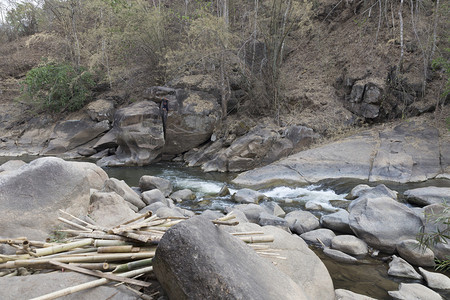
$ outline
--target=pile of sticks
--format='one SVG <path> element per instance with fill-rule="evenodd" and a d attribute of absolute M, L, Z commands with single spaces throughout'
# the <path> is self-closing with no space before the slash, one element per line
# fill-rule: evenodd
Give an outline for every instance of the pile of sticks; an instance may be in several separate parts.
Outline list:
<path fill-rule="evenodd" d="M 17 249 L 15 255 L 0 255 L 0 276 L 15 276 L 24 273 L 29 274 L 36 270 L 69 270 L 101 278 L 100 279 L 68 288 L 35 298 L 33 300 L 53 299 L 87 289 L 105 284 L 111 281 L 134 285 L 140 288 L 150 286 L 148 282 L 131 278 L 141 276 L 152 271 L 152 261 L 158 244 L 165 232 L 172 226 L 186 219 L 182 217 L 175 217 L 161 218 L 153 215 L 149 212 L 129 221 L 110 228 L 106 228 L 78 218 L 64 211 L 60 211 L 66 218 L 61 217 L 57 219 L 72 228 L 57 231 L 72 236 L 63 242 L 46 242 L 32 241 L 25 238 L 7 239 L 0 240 L 0 244 L 7 244 Z M 273 236 L 264 235 L 263 232 L 234 233 L 234 235 L 247 243 L 268 243 L 273 242 Z M 238 221 L 233 221 L 234 215 L 230 214 L 211 222 L 220 225 L 237 225 Z M 261 255 L 278 255 L 271 252 L 268 246 L 263 245 L 254 249 Z M 128 287 L 144 299 L 152 299 L 133 288 Z"/>

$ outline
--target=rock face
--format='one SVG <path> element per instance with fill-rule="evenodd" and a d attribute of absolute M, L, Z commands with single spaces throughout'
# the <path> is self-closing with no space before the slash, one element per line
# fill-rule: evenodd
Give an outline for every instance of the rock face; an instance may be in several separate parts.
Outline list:
<path fill-rule="evenodd" d="M 431 187 L 419 188 L 405 191 L 404 194 L 408 202 L 420 206 L 424 206 L 446 202 L 449 203 L 450 201 L 450 188 L 440 187 L 433 187 L 429 186 Z"/>
<path fill-rule="evenodd" d="M 349 213 L 349 225 L 354 233 L 372 247 L 390 253 L 394 252 L 398 241 L 415 238 L 420 229 L 423 224 L 422 220 L 414 213 L 414 211 L 406 206 L 387 197 L 373 198 L 367 198 L 363 197 L 363 199 L 357 200 L 353 203 Z"/>
<path fill-rule="evenodd" d="M 102 169 L 91 163 L 67 162 L 58 158 L 47 157 L 37 159 L 15 171 L 0 176 L 0 206 L 2 207 L 3 215 L 0 221 L 1 233 L 4 237 L 25 236 L 31 239 L 45 239 L 57 224 L 58 209 L 62 209 L 76 216 L 85 215 L 88 210 L 90 194 L 90 189 L 101 189 L 108 176 Z"/>
<path fill-rule="evenodd" d="M 337 178 L 349 178 L 373 181 L 415 182 L 433 178 L 442 173 L 448 166 L 448 160 L 445 156 L 448 152 L 441 150 L 439 146 L 440 141 L 437 129 L 424 123 L 410 122 L 401 124 L 391 129 L 377 130 L 369 130 L 345 139 L 321 147 L 300 152 L 289 157 L 264 167 L 245 172 L 239 175 L 233 182 L 240 185 L 250 187 L 259 187 L 277 184 L 289 184 L 317 182 L 324 179 Z"/>
<path fill-rule="evenodd" d="M 115 155 L 103 158 L 96 163 L 101 166 L 113 166 L 146 165 L 153 161 L 162 153 L 162 149 L 165 143 L 162 122 L 158 105 L 154 102 L 148 101 L 142 101 L 121 109 L 117 110 L 115 114 L 112 132 L 114 133 L 118 146 L 117 150 Z"/>
<path fill-rule="evenodd" d="M 57 272 L 45 274 L 37 274 L 30 276 L 0 277 L 0 288 L 3 299 L 29 299 L 37 297 L 66 288 L 96 280 L 93 277 L 74 272 Z M 88 300 L 108 299 L 115 300 L 137 300 L 141 298 L 123 286 L 115 287 L 105 285 L 98 287 L 89 289 L 66 296 L 62 299 L 73 300 L 81 299 Z"/>
<path fill-rule="evenodd" d="M 109 130 L 110 126 L 108 121 L 95 122 L 88 119 L 82 120 L 69 120 L 60 122 L 56 125 L 50 138 L 49 144 L 42 152 L 42 154 L 47 155 L 61 154 L 84 144 L 92 140 L 93 140 L 101 134 Z"/>
<path fill-rule="evenodd" d="M 212 134 L 214 129 L 220 120 L 221 116 L 221 111 L 216 98 L 212 95 L 204 92 L 196 91 L 179 91 L 176 100 L 169 99 L 169 111 L 166 126 L 166 141 L 163 152 L 167 154 L 175 155 L 183 153 L 209 140 Z"/>
<path fill-rule="evenodd" d="M 258 299 L 307 299 L 300 287 L 296 284 L 285 274 L 277 269 L 271 264 L 259 256 L 242 242 L 215 226 L 207 219 L 199 216 L 180 223 L 168 230 L 160 242 L 153 263 L 155 275 L 167 293 L 170 299 Z"/>
<path fill-rule="evenodd" d="M 383 81 L 375 78 L 367 78 L 369 79 L 359 80 L 354 83 L 350 94 L 348 97 L 348 102 L 346 106 L 347 109 L 359 116 L 368 119 L 376 119 L 380 114 L 380 109 L 382 102 L 384 94 L 385 85 Z"/>

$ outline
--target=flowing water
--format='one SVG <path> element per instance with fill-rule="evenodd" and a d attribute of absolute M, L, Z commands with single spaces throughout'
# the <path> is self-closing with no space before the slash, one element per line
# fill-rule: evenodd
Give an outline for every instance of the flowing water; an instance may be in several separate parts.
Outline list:
<path fill-rule="evenodd" d="M 218 197 L 217 195 L 223 186 L 227 185 L 232 195 L 238 188 L 230 182 L 238 174 L 228 173 L 204 173 L 200 169 L 184 167 L 181 163 L 169 163 L 165 162 L 143 167 L 104 168 L 109 176 L 125 181 L 129 185 L 136 188 L 139 184 L 139 179 L 144 175 L 149 175 L 161 177 L 171 181 L 175 190 L 190 189 L 196 193 L 197 199 L 190 201 L 185 201 L 179 206 L 198 212 L 208 209 L 223 211 L 226 207 L 235 205 L 230 196 Z M 339 263 L 327 257 L 318 249 L 313 249 L 322 260 L 330 272 L 335 288 L 343 288 L 379 299 L 390 299 L 386 291 L 398 289 L 399 280 L 387 275 L 388 265 L 381 259 L 366 258 L 362 264 L 352 265 Z M 280 186 L 259 191 L 269 197 L 269 201 L 275 201 L 287 212 L 297 209 L 304 209 L 306 203 L 311 202 L 321 206 L 323 210 L 312 212 L 318 216 L 329 213 L 336 210 L 335 202 L 345 205 L 348 201 L 343 198 L 356 185 L 363 183 L 373 186 L 380 183 L 368 183 L 360 180 L 340 179 L 338 180 L 328 180 L 313 185 L 295 186 Z M 438 186 L 448 186 L 448 181 L 436 180 L 423 183 L 409 184 L 384 183 L 390 188 L 399 192 L 399 197 L 407 189 L 433 185 Z M 20 158 L 0 158 L 0 165 L 10 159 L 21 159 L 25 161 L 31 161 L 35 157 L 24 157 Z M 408 282 L 404 280 L 400 282 Z"/>

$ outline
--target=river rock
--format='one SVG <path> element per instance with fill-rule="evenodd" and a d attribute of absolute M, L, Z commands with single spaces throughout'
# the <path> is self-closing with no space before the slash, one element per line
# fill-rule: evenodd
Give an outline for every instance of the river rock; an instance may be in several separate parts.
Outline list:
<path fill-rule="evenodd" d="M 426 206 L 432 204 L 437 204 L 447 202 L 445 203 L 450 203 L 450 188 L 442 187 L 434 187 L 430 186 L 432 187 L 427 187 L 408 190 L 403 193 L 409 203 L 420 206 Z"/>
<path fill-rule="evenodd" d="M 136 165 L 140 166 L 149 164 L 157 158 L 162 152 L 163 147 L 165 143 L 162 122 L 159 107 L 156 103 L 149 101 L 141 101 L 117 110 L 114 116 L 114 120 L 113 127 L 110 132 L 115 137 L 118 147 L 114 155 L 103 158 L 96 163 L 101 166 L 125 166 Z M 99 147 L 98 143 L 93 147 Z"/>
<path fill-rule="evenodd" d="M 221 119 L 221 109 L 215 97 L 208 93 L 197 91 L 177 91 L 176 100 L 169 97 L 169 111 L 166 123 L 166 144 L 165 142 L 163 153 L 173 155 L 181 154 L 204 143 L 209 140 L 216 126 Z"/>
<path fill-rule="evenodd" d="M 169 180 L 162 178 L 153 176 L 145 175 L 140 178 L 139 182 L 139 186 L 142 191 L 146 191 L 154 189 L 158 189 L 163 193 L 165 197 L 169 196 L 172 192 L 173 189 L 172 184 Z"/>
<path fill-rule="evenodd" d="M 225 215 L 221 212 L 219 211 L 207 210 L 206 210 L 201 213 L 202 216 L 210 220 L 214 220 L 222 217 Z"/>
<path fill-rule="evenodd" d="M 420 267 L 419 266 L 419 270 L 426 281 L 428 286 L 429 287 L 433 289 L 440 290 L 445 290 L 450 291 L 450 278 L 447 276 L 443 274 L 439 273 L 426 271 L 426 270 Z"/>
<path fill-rule="evenodd" d="M 149 205 L 156 202 L 164 202 L 166 199 L 161 191 L 157 189 L 153 189 L 153 190 L 146 191 L 142 193 L 142 200 L 148 205 Z"/>
<path fill-rule="evenodd" d="M 300 235 L 306 232 L 311 231 L 320 227 L 318 218 L 311 213 L 306 211 L 292 211 L 285 216 L 286 221 L 287 221 L 292 232 L 296 233 Z"/>
<path fill-rule="evenodd" d="M 308 243 L 320 246 L 322 246 L 322 244 L 317 240 L 320 240 L 326 247 L 330 247 L 332 239 L 336 236 L 334 232 L 328 229 L 326 229 L 320 228 L 322 229 L 318 229 L 301 234 L 300 237 L 303 239 Z"/>
<path fill-rule="evenodd" d="M 204 217 L 198 216 L 177 224 L 168 230 L 159 243 L 153 263 L 155 275 L 167 293 L 170 299 L 207 299 L 211 298 L 218 299 L 307 299 L 304 291 L 285 274 L 268 261 L 260 257 L 241 241 L 215 226 Z"/>
<path fill-rule="evenodd" d="M 240 211 L 242 210 L 232 208 L 232 209 L 227 210 L 228 213 L 233 215 L 235 216 L 234 220 L 238 221 L 241 224 L 250 222 L 249 220 L 243 211 Z"/>
<path fill-rule="evenodd" d="M 163 207 L 158 208 L 155 213 L 158 217 L 162 218 L 175 217 L 184 217 L 183 213 L 182 212 L 177 210 L 174 208 L 170 208 L 166 206 L 161 206 Z"/>
<path fill-rule="evenodd" d="M 368 253 L 368 249 L 367 244 L 363 241 L 352 235 L 341 235 L 334 237 L 331 242 L 331 245 L 333 249 L 339 250 L 345 253 L 356 256 L 360 256 L 365 255 Z"/>
<path fill-rule="evenodd" d="M 342 289 L 336 289 L 335 292 L 335 300 L 375 300 L 377 299 L 368 296 L 356 293 L 353 292 L 348 290 Z"/>
<path fill-rule="evenodd" d="M 253 204 L 245 204 L 237 205 L 232 208 L 227 212 L 230 212 L 236 210 L 243 212 L 245 216 L 250 222 L 257 223 L 259 219 L 259 215 L 264 212 L 266 212 L 266 210 L 262 207 L 256 204 L 251 203 Z"/>
<path fill-rule="evenodd" d="M 353 234 L 353 232 L 350 227 L 349 224 L 349 213 L 345 210 L 342 209 L 334 213 L 326 215 L 323 215 L 320 219 L 320 223 L 323 227 L 331 229 L 334 231 L 337 231 L 342 233 L 346 233 Z"/>
<path fill-rule="evenodd" d="M 62 289 L 89 282 L 98 279 L 93 277 L 75 272 L 52 272 L 43 274 L 36 274 L 28 276 L 0 277 L 0 288 L 3 299 L 29 299 L 45 295 Z M 115 287 L 106 285 L 92 288 L 69 295 L 65 295 L 63 299 L 72 300 L 76 300 L 80 299 L 87 300 L 109 299 L 114 300 L 137 300 L 141 298 L 129 290 L 123 285 Z"/>
<path fill-rule="evenodd" d="M 195 200 L 196 198 L 196 196 L 194 192 L 193 192 L 189 189 L 183 189 L 172 193 L 170 196 L 170 198 L 177 202 L 180 202 L 188 200 Z"/>
<path fill-rule="evenodd" d="M 127 204 L 126 202 L 121 196 L 114 192 L 95 192 L 91 195 L 90 200 L 89 215 L 91 219 L 95 221 L 98 225 L 106 227 L 112 227 L 123 223 L 127 221 L 135 218 L 139 215 L 134 212 Z"/>
<path fill-rule="evenodd" d="M 110 126 L 108 121 L 96 122 L 86 119 L 87 120 L 82 119 L 80 120 L 68 120 L 60 122 L 55 126 L 48 145 L 41 153 L 45 155 L 60 154 L 66 152 L 91 141 L 103 133 L 109 130 Z"/>
<path fill-rule="evenodd" d="M 414 283 L 400 283 L 398 291 L 388 291 L 388 294 L 395 300 L 409 300 L 413 299 L 422 300 L 444 300 L 439 294 L 428 288 L 420 284 Z"/>
<path fill-rule="evenodd" d="M 418 266 L 433 267 L 435 263 L 434 262 L 434 253 L 428 248 L 421 247 L 420 243 L 414 239 L 407 239 L 409 240 L 404 240 L 397 244 L 397 251 L 401 257 L 413 265 Z"/>
<path fill-rule="evenodd" d="M 267 201 L 260 204 L 263 208 L 265 208 L 267 212 L 277 217 L 281 217 L 281 218 L 285 217 L 286 213 L 285 212 L 276 202 L 272 201 Z"/>
<path fill-rule="evenodd" d="M 415 121 L 411 122 L 405 122 L 392 128 L 374 129 L 368 130 L 345 139 L 316 148 L 300 152 L 264 167 L 241 173 L 232 182 L 247 187 L 263 187 L 276 184 L 285 184 L 314 183 L 325 179 L 340 178 L 348 178 L 375 181 L 385 180 L 404 183 L 422 181 L 435 177 L 446 169 L 447 157 L 441 158 L 449 153 L 439 150 L 440 139 L 437 129 L 423 122 Z"/>
<path fill-rule="evenodd" d="M 415 214 L 413 210 L 402 204 L 388 197 L 372 198 L 363 197 L 361 200 L 354 200 L 349 213 L 349 225 L 354 233 L 372 247 L 389 253 L 393 253 L 399 240 L 414 239 L 423 224 L 421 218 Z"/>
<path fill-rule="evenodd" d="M 114 102 L 103 99 L 99 99 L 99 100 L 94 101 L 86 105 L 85 109 L 90 118 L 94 121 L 99 122 L 106 120 L 110 122 L 114 121 L 113 120 L 114 112 Z"/>
<path fill-rule="evenodd" d="M 145 207 L 138 212 L 142 214 L 143 214 L 149 211 L 150 211 L 154 214 L 156 214 L 157 210 L 162 207 L 168 207 L 167 205 L 161 202 L 155 202 Z"/>
<path fill-rule="evenodd" d="M 273 215 L 269 213 L 264 211 L 265 212 L 260 213 L 258 220 L 258 224 L 262 226 L 276 226 L 288 231 L 289 227 L 288 222 L 284 219 Z"/>
<path fill-rule="evenodd" d="M 349 200 L 353 200 L 359 197 L 365 192 L 372 189 L 373 188 L 366 184 L 359 184 L 350 191 L 350 192 L 345 198 Z"/>
<path fill-rule="evenodd" d="M 358 260 L 354 257 L 347 254 L 341 251 L 335 249 L 325 248 L 323 251 L 325 255 L 339 262 L 346 263 L 351 263 L 349 264 L 357 263 Z"/>
<path fill-rule="evenodd" d="M 61 159 L 52 157 L 46 157 L 37 159 L 18 169 L 0 176 L 0 204 L 3 214 L 0 220 L 1 236 L 8 237 L 26 236 L 30 239 L 44 240 L 47 236 L 58 224 L 58 210 L 62 209 L 76 216 L 86 215 L 89 205 L 90 189 L 101 189 L 108 176 L 102 169 L 91 163 L 73 162 L 67 162 Z"/>
<path fill-rule="evenodd" d="M 146 206 L 146 202 L 142 201 L 138 194 L 131 189 L 123 180 L 119 180 L 115 178 L 111 178 L 107 180 L 106 179 L 103 189 L 103 191 L 108 192 L 113 191 L 120 195 L 124 200 L 129 202 L 135 206 L 139 209 L 141 209 Z"/>
<path fill-rule="evenodd" d="M 358 193 L 358 198 L 350 203 L 348 209 L 351 210 L 354 204 L 355 204 L 359 201 L 356 200 L 360 200 L 366 198 L 372 198 L 387 197 L 397 201 L 397 197 L 398 193 L 388 188 L 383 184 L 381 184 L 374 187 L 372 187 L 368 189 L 362 190 Z"/>
<path fill-rule="evenodd" d="M 412 266 L 407 262 L 403 259 L 394 255 L 393 254 L 392 260 L 389 264 L 388 275 L 398 277 L 409 278 L 419 280 L 423 279 L 422 278 L 422 276 L 418 273 L 416 271 L 413 266 Z"/>
<path fill-rule="evenodd" d="M 258 203 L 266 197 L 265 195 L 259 192 L 250 189 L 244 188 L 246 189 L 241 189 L 232 195 L 232 200 L 238 203 Z"/>
<path fill-rule="evenodd" d="M 10 160 L 0 165 L 0 172 L 13 171 L 18 169 L 24 165 L 26 165 L 26 163 L 24 161 L 20 160 Z"/>

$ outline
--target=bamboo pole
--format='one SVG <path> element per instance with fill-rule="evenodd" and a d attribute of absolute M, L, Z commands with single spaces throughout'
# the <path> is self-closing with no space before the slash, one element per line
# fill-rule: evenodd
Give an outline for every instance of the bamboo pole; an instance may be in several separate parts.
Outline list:
<path fill-rule="evenodd" d="M 111 262 L 118 261 L 137 260 L 154 257 L 155 253 L 154 251 L 147 251 L 149 252 L 128 253 L 106 254 L 100 254 L 85 256 L 73 256 L 59 257 L 48 259 L 44 258 L 9 261 L 0 265 L 0 269 L 8 269 L 22 267 L 30 267 L 43 265 L 48 264 L 50 260 L 66 263 L 99 262 Z"/>
<path fill-rule="evenodd" d="M 139 296 L 141 299 L 146 300 L 154 300 L 154 298 L 152 296 L 145 294 L 144 293 L 132 288 L 128 286 L 125 287 L 130 290 Z"/>
<path fill-rule="evenodd" d="M 125 241 L 117 240 L 95 240 L 94 243 L 94 247 L 101 247 L 116 246 L 129 245 L 129 243 Z"/>
<path fill-rule="evenodd" d="M 121 276 L 115 275 L 115 274 L 99 272 L 100 271 L 94 271 L 86 269 L 76 266 L 58 262 L 54 261 L 50 261 L 50 264 L 57 266 L 61 268 L 70 270 L 84 274 L 102 278 L 105 278 L 114 281 L 123 282 L 132 284 L 144 287 L 149 287 L 150 283 L 144 281 L 132 279 Z"/>
<path fill-rule="evenodd" d="M 244 235 L 251 235 L 264 234 L 264 232 L 262 231 L 255 231 L 251 232 L 238 232 L 230 233 L 235 236 Z"/>
<path fill-rule="evenodd" d="M 127 221 L 113 228 L 117 228 L 121 226 L 129 224 L 143 218 L 146 219 L 152 216 L 152 212 L 151 211 L 147 211 L 146 213 L 141 215 L 137 217 Z M 156 219 L 156 214 L 155 217 Z"/>
<path fill-rule="evenodd" d="M 86 239 L 78 241 L 65 244 L 59 245 L 54 246 L 35 250 L 36 254 L 36 255 L 41 256 L 62 252 L 76 248 L 77 248 L 85 246 L 90 245 L 93 243 L 93 238 L 88 238 L 90 239 Z"/>
<path fill-rule="evenodd" d="M 99 247 L 97 251 L 99 253 L 122 253 L 139 252 L 140 250 L 140 248 L 139 247 L 135 247 L 131 245 L 120 245 L 116 246 L 113 246 Z"/>
<path fill-rule="evenodd" d="M 237 221 L 232 222 L 226 221 L 213 220 L 212 223 L 218 225 L 220 225 L 235 226 L 239 224 L 239 222 Z"/>
<path fill-rule="evenodd" d="M 103 239 L 106 240 L 116 240 L 127 241 L 130 240 L 126 238 L 121 236 L 108 234 L 102 233 L 98 233 L 94 232 L 90 233 L 82 232 L 78 234 L 78 237 L 83 238 Z"/>
<path fill-rule="evenodd" d="M 100 286 L 110 281 L 109 279 L 103 278 L 94 281 L 67 288 L 48 294 L 38 297 L 29 300 L 49 300 L 68 295 L 84 290 L 95 287 Z M 141 269 L 132 271 L 125 273 L 120 274 L 119 276 L 128 277 L 132 277 L 141 274 L 147 273 L 152 271 L 154 267 L 147 267 Z"/>
<path fill-rule="evenodd" d="M 259 243 L 272 242 L 274 241 L 274 237 L 271 235 L 267 235 L 263 236 L 259 236 L 239 237 L 241 240 L 247 243 Z"/>
<path fill-rule="evenodd" d="M 113 273 L 119 273 L 127 271 L 135 270 L 135 269 L 152 265 L 152 262 L 153 258 L 147 258 L 149 259 L 145 259 L 127 263 L 117 266 L 112 272 Z"/>
<path fill-rule="evenodd" d="M 111 264 L 104 262 L 106 263 L 69 263 L 69 265 L 80 267 L 87 269 L 94 270 L 106 271 L 110 271 L 114 270 L 117 266 L 117 264 Z"/>
<path fill-rule="evenodd" d="M 58 217 L 58 220 L 71 226 L 82 230 L 85 231 L 91 231 L 93 230 L 88 230 L 90 229 L 86 227 L 73 222 L 68 220 L 61 217 Z"/>

